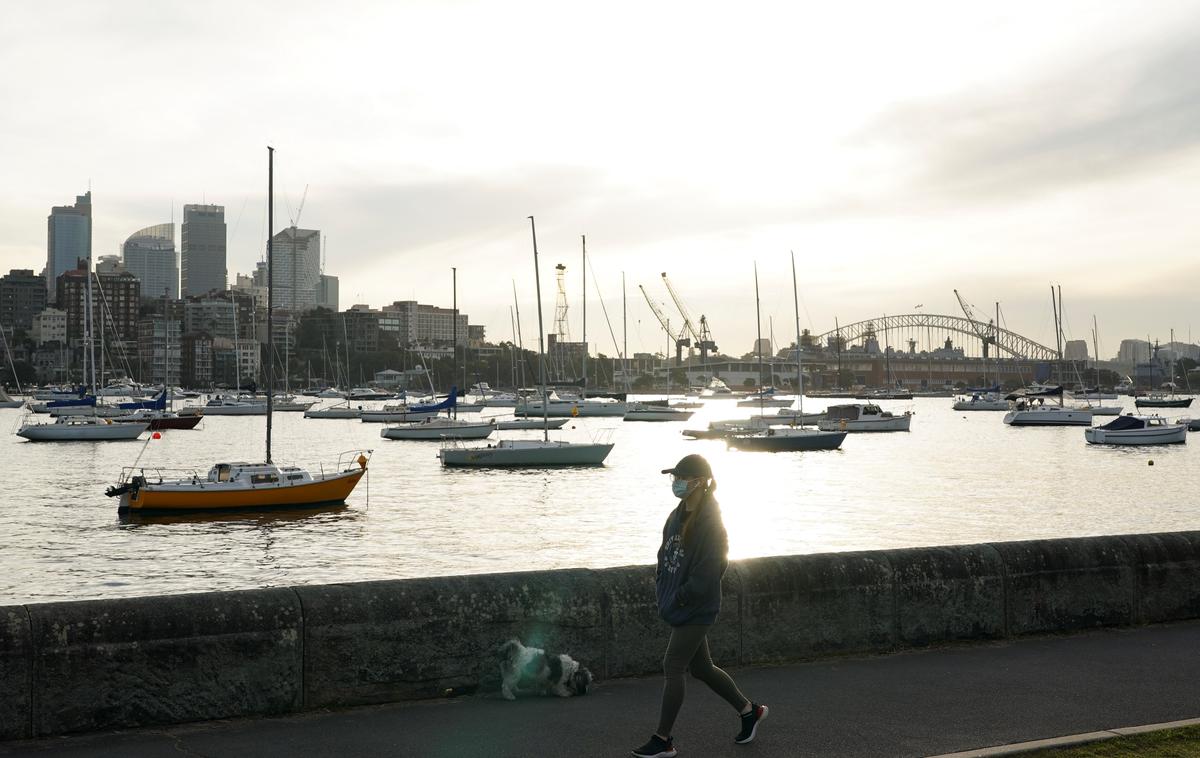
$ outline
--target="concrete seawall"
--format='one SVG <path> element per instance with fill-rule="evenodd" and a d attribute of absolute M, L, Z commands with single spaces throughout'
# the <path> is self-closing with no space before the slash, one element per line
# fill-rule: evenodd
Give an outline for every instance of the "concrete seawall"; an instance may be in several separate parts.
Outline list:
<path fill-rule="evenodd" d="M 0 607 L 0 739 L 8 740 L 92 730 L 271 714 L 467 693 L 499 686 L 493 648 L 509 637 L 569 653 L 587 663 L 599 679 L 652 673 L 658 671 L 668 629 L 657 617 L 650 566 L 596 570 L 573 569 Z M 839 654 L 885 652 L 907 647 L 1200 618 L 1200 531 L 762 558 L 734 562 L 725 577 L 723 614 L 710 639 L 715 659 L 724 664 L 792 661 Z"/>

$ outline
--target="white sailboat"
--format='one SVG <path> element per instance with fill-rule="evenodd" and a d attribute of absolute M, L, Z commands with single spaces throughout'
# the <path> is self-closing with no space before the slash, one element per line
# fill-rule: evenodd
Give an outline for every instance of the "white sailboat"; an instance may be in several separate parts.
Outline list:
<path fill-rule="evenodd" d="M 12 356 L 3 327 L 0 327 L 0 340 L 3 344 L 6 356 L 13 379 L 16 385 L 18 394 L 23 394 Z M 0 386 L 0 408 L 16 408 L 20 407 L 24 404 L 24 400 L 17 400 L 10 397 L 5 390 L 3 386 Z"/>
<path fill-rule="evenodd" d="M 540 275 L 534 217 L 530 217 L 534 259 L 539 328 L 539 369 L 542 398 L 543 440 L 501 440 L 485 447 L 443 446 L 439 452 L 439 458 L 445 467 L 534 467 L 576 465 L 601 465 L 614 446 L 610 443 L 579 443 L 550 440 L 548 436 L 548 395 L 546 381 L 546 362 L 544 346 L 544 331 L 540 292 Z"/>
<path fill-rule="evenodd" d="M 769 452 L 786 452 L 828 450 L 839 449 L 848 432 L 841 429 L 836 430 L 812 429 L 800 425 L 788 427 L 770 427 L 763 431 L 744 434 L 737 434 L 726 437 L 726 445 L 743 450 Z M 798 288 L 793 252 L 791 256 L 796 332 L 797 385 L 799 407 L 798 412 L 803 416 L 803 376 L 800 326 L 798 304 Z M 757 269 L 755 265 L 756 324 L 761 331 Z M 760 376 L 762 368 L 762 360 L 760 351 Z"/>
<path fill-rule="evenodd" d="M 1006 425 L 1015 426 L 1091 426 L 1093 414 L 1090 408 L 1066 408 L 1062 403 L 1063 390 L 1061 386 L 1036 390 L 1022 390 L 1007 396 L 1013 403 L 1012 410 L 1005 414 L 1003 421 Z M 1058 399 L 1058 405 L 1045 403 L 1046 397 Z"/>
<path fill-rule="evenodd" d="M 667 395 L 666 400 L 658 403 L 638 403 L 631 406 L 623 416 L 623 421 L 663 422 L 685 421 L 691 418 L 694 413 L 689 410 L 670 405 L 671 389 L 671 373 L 669 365 L 666 370 L 667 382 Z M 667 328 L 668 346 L 664 356 L 669 355 L 671 341 L 669 328 Z"/>

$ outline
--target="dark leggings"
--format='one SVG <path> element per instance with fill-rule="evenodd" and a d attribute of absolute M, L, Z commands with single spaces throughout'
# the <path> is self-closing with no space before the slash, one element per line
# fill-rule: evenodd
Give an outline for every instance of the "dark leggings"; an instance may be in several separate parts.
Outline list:
<path fill-rule="evenodd" d="M 669 737 L 684 698 L 685 690 L 684 674 L 686 670 L 724 699 L 739 712 L 749 703 L 728 674 L 721 669 L 713 665 L 706 636 L 710 627 L 706 625 L 673 626 L 663 663 L 665 680 L 658 734 L 664 737 Z"/>

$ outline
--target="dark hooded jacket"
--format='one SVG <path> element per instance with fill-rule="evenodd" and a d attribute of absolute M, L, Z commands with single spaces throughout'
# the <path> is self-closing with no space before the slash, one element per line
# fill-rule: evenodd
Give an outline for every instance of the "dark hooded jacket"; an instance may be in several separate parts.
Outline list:
<path fill-rule="evenodd" d="M 715 622 L 721 606 L 721 581 L 727 567 L 728 539 L 716 499 L 709 496 L 706 502 L 693 514 L 685 545 L 682 534 L 686 513 L 683 501 L 669 514 L 663 529 L 663 539 L 658 554 L 656 573 L 657 600 L 660 615 L 669 625 L 710 625 Z"/>

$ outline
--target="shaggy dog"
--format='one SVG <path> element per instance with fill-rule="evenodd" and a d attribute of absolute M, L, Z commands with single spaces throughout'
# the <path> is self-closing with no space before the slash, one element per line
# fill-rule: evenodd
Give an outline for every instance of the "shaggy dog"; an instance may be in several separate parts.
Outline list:
<path fill-rule="evenodd" d="M 560 697 L 569 697 L 573 695 L 585 695 L 594 678 L 588 669 L 566 654 L 550 655 L 543 649 L 524 646 L 520 641 L 514 638 L 503 644 L 500 649 L 501 660 L 502 694 L 505 699 L 513 700 L 518 692 L 552 693 Z"/>

